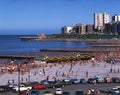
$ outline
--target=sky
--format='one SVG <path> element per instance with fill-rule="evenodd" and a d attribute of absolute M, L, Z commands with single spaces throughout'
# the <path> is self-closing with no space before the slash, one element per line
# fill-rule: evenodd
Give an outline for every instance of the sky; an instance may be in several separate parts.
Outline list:
<path fill-rule="evenodd" d="M 54 34 L 61 33 L 61 27 L 66 26 L 73 26 L 78 23 L 87 24 L 93 24 L 94 20 L 93 19 L 93 14 L 96 13 L 103 13 L 105 12 L 109 14 L 112 16 L 115 14 L 120 14 L 120 0 L 0 0 L 0 35 L 5 34 L 40 34 L 38 33 L 43 32 L 46 34 Z"/>

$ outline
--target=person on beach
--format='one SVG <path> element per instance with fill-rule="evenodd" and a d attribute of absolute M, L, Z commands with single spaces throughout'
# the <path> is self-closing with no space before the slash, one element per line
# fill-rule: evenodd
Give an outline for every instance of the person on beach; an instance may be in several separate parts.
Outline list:
<path fill-rule="evenodd" d="M 91 89 L 91 95 L 95 95 L 95 90 L 93 89 Z"/>
<path fill-rule="evenodd" d="M 86 71 L 86 78 L 88 78 L 88 71 Z"/>
<path fill-rule="evenodd" d="M 14 84 L 14 79 L 12 79 L 12 84 Z"/>
<path fill-rule="evenodd" d="M 91 95 L 91 89 L 89 87 L 86 94 L 88 95 Z"/>
<path fill-rule="evenodd" d="M 100 92 L 98 88 L 96 88 L 95 91 L 95 95 L 98 95 Z"/>
<path fill-rule="evenodd" d="M 10 85 L 11 84 L 9 79 L 8 81 L 8 85 Z"/>
<path fill-rule="evenodd" d="M 118 74 L 119 72 L 119 67 L 118 69 Z"/>
<path fill-rule="evenodd" d="M 112 67 L 110 70 L 110 73 L 112 73 L 113 69 L 112 71 Z"/>
<path fill-rule="evenodd" d="M 45 76 L 45 69 L 43 67 L 43 73 Z"/>

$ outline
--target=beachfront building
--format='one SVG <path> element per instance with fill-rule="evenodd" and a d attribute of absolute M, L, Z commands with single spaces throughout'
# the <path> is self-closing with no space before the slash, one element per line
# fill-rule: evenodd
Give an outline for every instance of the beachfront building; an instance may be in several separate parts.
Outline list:
<path fill-rule="evenodd" d="M 74 33 L 79 34 L 86 34 L 86 29 L 84 24 L 76 24 L 73 28 Z"/>
<path fill-rule="evenodd" d="M 107 34 L 112 34 L 112 23 L 106 23 L 105 26 L 104 33 Z"/>
<path fill-rule="evenodd" d="M 105 28 L 104 33 L 107 34 L 112 34 L 116 35 L 120 34 L 120 22 L 113 22 L 105 24 Z"/>
<path fill-rule="evenodd" d="M 118 34 L 118 22 L 113 22 L 112 25 L 112 33 L 114 34 Z"/>
<path fill-rule="evenodd" d="M 42 32 L 36 36 L 39 37 L 41 39 L 46 37 L 44 33 L 45 32 Z"/>
<path fill-rule="evenodd" d="M 93 33 L 93 25 L 89 24 L 87 24 L 86 27 L 86 33 L 88 34 Z"/>
<path fill-rule="evenodd" d="M 63 34 L 71 34 L 72 32 L 73 27 L 67 26 L 65 26 L 61 28 L 62 35 Z"/>
<path fill-rule="evenodd" d="M 113 16 L 112 17 L 112 22 L 119 22 L 120 20 L 120 15 L 116 14 Z"/>
<path fill-rule="evenodd" d="M 110 18 L 109 14 L 105 13 L 94 13 L 94 29 L 98 31 L 103 31 L 104 29 L 105 24 L 110 22 Z"/>
<path fill-rule="evenodd" d="M 119 21 L 117 26 L 118 28 L 117 29 L 119 30 L 117 31 L 119 35 L 120 33 L 120 23 Z"/>

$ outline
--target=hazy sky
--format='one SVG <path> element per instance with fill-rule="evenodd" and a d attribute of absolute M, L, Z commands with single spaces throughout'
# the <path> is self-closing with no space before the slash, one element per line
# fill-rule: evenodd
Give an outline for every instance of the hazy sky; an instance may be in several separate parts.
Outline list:
<path fill-rule="evenodd" d="M 115 14 L 120 14 L 120 0 L 0 0 L 0 34 L 37 34 L 41 32 L 45 32 L 45 34 L 60 33 L 60 31 L 61 27 L 66 25 L 69 26 L 73 26 L 78 23 L 89 24 L 93 24 L 93 15 L 95 12 L 100 13 L 107 12 L 111 16 Z M 21 30 L 21 32 L 16 32 L 16 30 Z"/>

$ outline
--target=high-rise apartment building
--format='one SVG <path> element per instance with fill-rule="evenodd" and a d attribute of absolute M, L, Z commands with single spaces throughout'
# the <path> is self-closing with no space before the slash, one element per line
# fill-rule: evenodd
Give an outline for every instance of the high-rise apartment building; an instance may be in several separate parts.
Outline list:
<path fill-rule="evenodd" d="M 112 23 L 106 23 L 105 26 L 104 33 L 107 34 L 112 34 Z"/>
<path fill-rule="evenodd" d="M 109 14 L 105 13 L 94 13 L 94 29 L 101 31 L 103 31 L 104 27 L 105 24 L 110 22 L 110 18 Z"/>
<path fill-rule="evenodd" d="M 88 34 L 93 32 L 93 25 L 89 24 L 87 24 L 86 27 L 86 33 Z"/>
<path fill-rule="evenodd" d="M 75 33 L 80 34 L 86 34 L 86 32 L 85 25 L 83 24 L 76 24 L 73 29 Z"/>
<path fill-rule="evenodd" d="M 112 22 L 112 33 L 114 34 L 118 34 L 118 22 L 114 22 L 113 24 Z"/>
<path fill-rule="evenodd" d="M 120 20 L 120 15 L 116 14 L 113 16 L 112 17 L 112 22 L 119 22 Z"/>
<path fill-rule="evenodd" d="M 65 26 L 61 28 L 62 34 L 70 34 L 72 32 L 72 28 L 74 27 Z"/>

